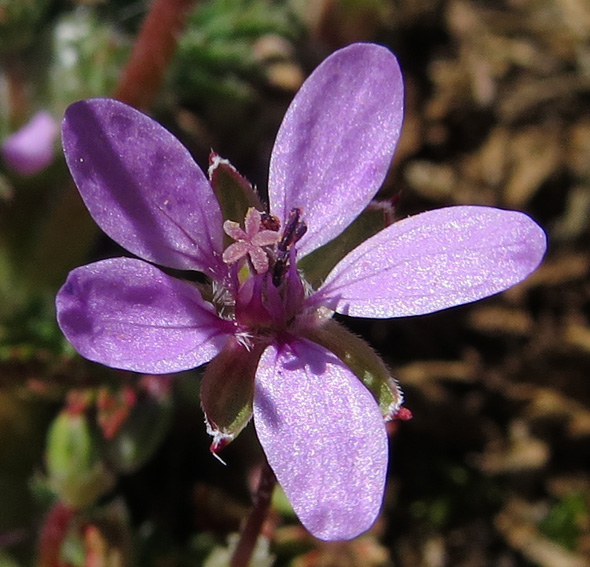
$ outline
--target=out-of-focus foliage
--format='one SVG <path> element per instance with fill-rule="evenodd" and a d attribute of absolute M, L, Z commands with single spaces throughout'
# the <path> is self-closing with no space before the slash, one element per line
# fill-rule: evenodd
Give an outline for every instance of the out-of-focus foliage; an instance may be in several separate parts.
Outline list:
<path fill-rule="evenodd" d="M 0 53 L 5 55 L 16 52 L 25 48 L 34 42 L 44 23 L 44 18 L 47 13 L 52 0 L 3 0 L 0 3 Z"/>
<path fill-rule="evenodd" d="M 293 59 L 294 49 L 291 42 L 302 34 L 302 26 L 285 1 L 273 2 L 266 0 L 207 0 L 199 3 L 189 19 L 188 28 L 180 41 L 175 74 L 176 87 L 184 102 L 199 106 L 216 104 L 219 110 L 231 114 L 234 106 L 250 102 L 257 96 L 256 86 L 275 83 L 280 86 L 280 78 L 276 72 L 276 63 L 287 63 Z M 300 79 L 296 73 L 293 80 Z"/>
<path fill-rule="evenodd" d="M 53 29 L 52 59 L 48 71 L 49 89 L 48 98 L 55 104 L 59 105 L 58 110 L 62 111 L 74 100 L 99 96 L 106 96 L 113 92 L 122 66 L 128 57 L 133 39 L 124 35 L 115 22 L 106 21 L 93 11 L 81 7 L 74 11 L 64 13 L 57 21 Z"/>

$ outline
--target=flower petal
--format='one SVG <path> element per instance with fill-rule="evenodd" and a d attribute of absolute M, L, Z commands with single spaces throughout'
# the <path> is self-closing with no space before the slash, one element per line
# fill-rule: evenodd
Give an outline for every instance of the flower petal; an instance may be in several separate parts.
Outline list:
<path fill-rule="evenodd" d="M 25 126 L 5 139 L 1 147 L 2 158 L 8 166 L 16 172 L 24 176 L 35 175 L 51 164 L 55 154 L 55 143 L 59 130 L 58 124 L 48 111 L 38 111 Z"/>
<path fill-rule="evenodd" d="M 327 277 L 324 285 L 310 301 L 323 304 L 345 315 L 379 318 L 398 317 L 423 314 L 474 301 L 502 291 L 523 280 L 539 265 L 546 249 L 546 236 L 542 229 L 529 217 L 523 213 L 479 206 L 457 206 L 426 212 L 393 224 L 359 246 L 345 257 Z"/>
<path fill-rule="evenodd" d="M 297 247 L 301 255 L 305 255 L 340 234 L 364 209 L 381 185 L 386 175 L 401 129 L 403 113 L 403 87 L 401 71 L 393 54 L 383 47 L 371 44 L 354 44 L 335 53 L 324 61 L 306 81 L 288 109 L 277 136 L 270 163 L 269 186 L 270 211 L 284 223 L 293 207 L 303 208 L 303 220 L 309 228 Z"/>
<path fill-rule="evenodd" d="M 358 217 L 338 236 L 320 248 L 315 250 L 297 263 L 297 267 L 303 272 L 305 279 L 313 289 L 318 289 L 332 269 L 351 251 L 366 240 L 394 222 L 394 209 L 392 205 L 386 202 L 372 201 Z"/>
<path fill-rule="evenodd" d="M 382 500 L 387 466 L 388 450 L 386 431 L 380 410 L 369 392 L 349 369 L 329 351 L 307 340 L 293 339 L 290 344 L 269 346 L 261 358 L 255 380 L 254 419 L 257 434 L 270 464 L 300 520 L 313 535 L 323 540 L 344 540 L 354 538 L 371 527 L 378 514 Z"/>
<path fill-rule="evenodd" d="M 211 304 L 204 301 L 195 286 L 168 276 L 152 265 L 137 259 L 115 258 L 80 267 L 72 271 L 57 296 L 56 302 L 58 322 L 64 334 L 82 356 L 111 367 L 146 373 L 170 373 L 197 367 L 216 356 L 232 332 L 233 326 L 217 316 Z"/>
<path fill-rule="evenodd" d="M 403 401 L 403 394 L 399 385 L 376 352 L 362 339 L 349 331 L 334 319 L 326 319 L 319 324 L 306 326 L 301 331 L 303 336 L 323 346 L 336 355 L 363 383 L 374 397 L 380 408 L 383 416 L 386 421 L 393 419 L 400 411 Z"/>
<path fill-rule="evenodd" d="M 109 99 L 91 99 L 72 104 L 66 112 L 62 127 L 63 145 L 67 163 L 84 201 L 94 219 L 111 238 L 133 253 L 145 259 L 171 268 L 199 270 L 208 273 L 220 268 L 223 237 L 221 211 L 208 180 L 181 143 L 169 132 L 153 120 L 125 104 Z"/>

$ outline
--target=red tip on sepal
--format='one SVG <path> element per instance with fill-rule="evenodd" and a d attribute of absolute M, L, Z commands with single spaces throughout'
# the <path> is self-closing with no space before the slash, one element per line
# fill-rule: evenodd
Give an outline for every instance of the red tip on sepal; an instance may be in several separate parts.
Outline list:
<path fill-rule="evenodd" d="M 216 456 L 221 451 L 231 443 L 232 439 L 231 437 L 219 437 L 212 442 L 210 446 L 210 452 Z"/>
<path fill-rule="evenodd" d="M 401 407 L 398 411 L 393 417 L 392 419 L 395 420 L 403 421 L 407 421 L 413 418 L 413 414 L 412 411 L 405 407 Z"/>

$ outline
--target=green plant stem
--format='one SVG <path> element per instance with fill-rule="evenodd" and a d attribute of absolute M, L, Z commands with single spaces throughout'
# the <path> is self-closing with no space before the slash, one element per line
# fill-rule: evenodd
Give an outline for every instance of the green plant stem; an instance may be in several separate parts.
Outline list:
<path fill-rule="evenodd" d="M 257 541 L 268 512 L 270 505 L 274 488 L 276 484 L 276 479 L 274 474 L 267 462 L 265 461 L 261 471 L 259 483 L 254 497 L 253 508 L 240 535 L 240 539 L 230 562 L 230 567 L 248 567 Z"/>
<path fill-rule="evenodd" d="M 144 21 L 129 60 L 121 74 L 114 97 L 141 110 L 149 107 L 153 101 L 161 84 L 168 66 L 174 56 L 179 38 L 185 26 L 189 12 L 196 2 L 195 0 L 154 0 L 149 12 Z"/>

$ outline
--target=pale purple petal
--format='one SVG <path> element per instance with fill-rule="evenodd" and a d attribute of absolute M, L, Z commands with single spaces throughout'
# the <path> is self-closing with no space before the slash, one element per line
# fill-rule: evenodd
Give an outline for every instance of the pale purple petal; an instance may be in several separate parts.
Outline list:
<path fill-rule="evenodd" d="M 230 220 L 226 220 L 223 224 L 223 229 L 225 233 L 233 239 L 237 241 L 238 240 L 243 240 L 247 238 L 246 232 L 240 227 L 239 223 Z"/>
<path fill-rule="evenodd" d="M 546 236 L 542 229 L 528 216 L 519 212 L 473 206 L 457 206 L 430 211 L 397 222 L 366 241 L 351 252 L 331 271 L 321 289 L 310 301 L 326 305 L 340 313 L 353 316 L 380 318 L 398 317 L 423 314 L 474 301 L 502 291 L 523 280 L 539 265 L 546 249 Z"/>
<path fill-rule="evenodd" d="M 261 228 L 261 212 L 251 207 L 248 211 L 245 217 L 244 229 L 247 236 L 250 240 L 256 235 L 258 234 Z"/>
<path fill-rule="evenodd" d="M 236 262 L 245 256 L 249 252 L 250 248 L 250 244 L 245 241 L 241 240 L 232 244 L 225 249 L 222 256 L 224 262 L 230 264 Z"/>
<path fill-rule="evenodd" d="M 371 527 L 379 512 L 383 495 L 388 455 L 387 437 L 381 412 L 372 396 L 351 371 L 331 353 L 320 346 L 303 339 L 294 339 L 290 344 L 268 347 L 261 358 L 255 380 L 254 409 L 255 428 L 269 463 L 303 525 L 316 537 L 326 540 L 344 540 L 354 538 Z"/>
<path fill-rule="evenodd" d="M 56 304 L 59 325 L 67 338 L 82 356 L 111 367 L 146 373 L 171 373 L 200 366 L 216 356 L 233 330 L 231 323 L 219 319 L 210 303 L 204 301 L 196 287 L 189 283 L 170 277 L 152 265 L 140 260 L 127 258 L 113 258 L 78 268 L 70 272 L 66 282 L 57 295 Z"/>
<path fill-rule="evenodd" d="M 84 201 L 94 219 L 107 234 L 126 249 L 147 260 L 173 268 L 198 270 L 208 273 L 220 269 L 223 238 L 221 211 L 208 180 L 181 143 L 169 132 L 153 120 L 132 108 L 117 101 L 108 99 L 92 99 L 75 103 L 67 109 L 62 127 L 63 145 L 67 163 Z"/>
<path fill-rule="evenodd" d="M 55 153 L 55 141 L 59 131 L 58 124 L 48 111 L 40 111 L 34 115 L 30 121 L 18 131 L 6 138 L 2 144 L 2 157 L 6 164 L 17 173 L 27 176 L 36 174 L 51 164 Z"/>
<path fill-rule="evenodd" d="M 277 136 L 270 163 L 269 186 L 270 211 L 284 223 L 291 209 L 298 207 L 303 209 L 302 219 L 309 228 L 297 247 L 303 256 L 340 234 L 361 212 L 373 197 L 385 178 L 401 130 L 403 110 L 403 89 L 402 76 L 395 56 L 383 47 L 371 44 L 354 44 L 335 53 L 324 61 L 306 81 L 288 109 Z"/>

